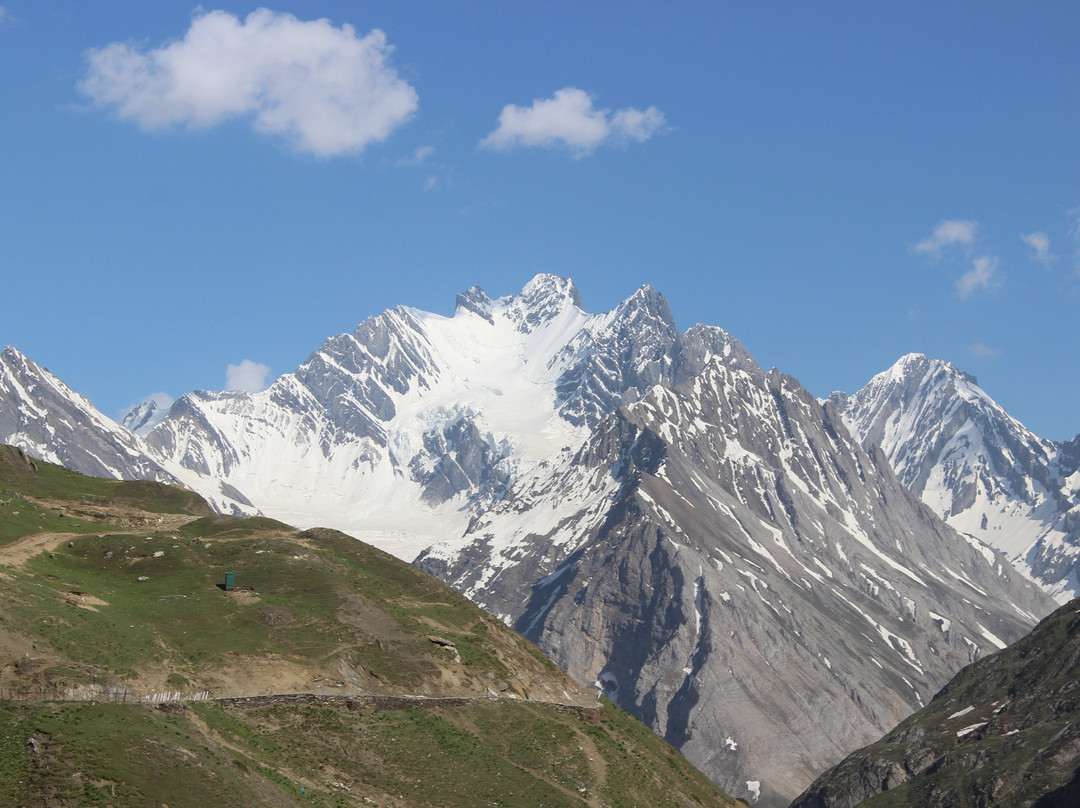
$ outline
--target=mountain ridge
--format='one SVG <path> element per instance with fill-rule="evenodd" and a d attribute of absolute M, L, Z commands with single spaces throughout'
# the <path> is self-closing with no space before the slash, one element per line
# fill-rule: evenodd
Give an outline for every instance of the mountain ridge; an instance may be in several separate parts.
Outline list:
<path fill-rule="evenodd" d="M 1010 416 L 979 386 L 976 378 L 941 360 L 932 360 L 920 354 L 908 354 L 853 395 L 833 394 L 830 400 L 844 413 L 844 421 L 865 446 L 880 443 L 904 484 L 953 527 L 1005 552 L 1011 561 L 1060 601 L 1080 595 L 1080 455 L 1076 450 L 1080 436 L 1064 444 L 1040 438 Z"/>
<path fill-rule="evenodd" d="M 1075 686 L 1080 667 L 1080 602 L 1078 598 L 1054 611 L 1029 634 L 1010 647 L 962 669 L 928 704 L 873 744 L 856 751 L 821 776 L 793 803 L 792 808 L 851 808 L 856 805 L 895 806 L 1013 805 L 1052 808 L 1076 805 L 1080 794 L 1080 779 L 1076 767 L 1080 754 L 1080 739 L 1075 718 L 1080 709 Z"/>

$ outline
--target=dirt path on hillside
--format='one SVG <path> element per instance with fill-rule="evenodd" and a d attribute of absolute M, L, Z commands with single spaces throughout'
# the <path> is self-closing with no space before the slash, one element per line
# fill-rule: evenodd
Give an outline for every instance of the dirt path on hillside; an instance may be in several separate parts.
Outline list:
<path fill-rule="evenodd" d="M 45 552 L 51 552 L 66 541 L 70 541 L 84 534 L 74 533 L 55 533 L 48 532 L 25 536 L 0 547 L 0 565 L 7 566 L 20 566 L 35 556 Z"/>
<path fill-rule="evenodd" d="M 154 514 L 134 508 L 103 508 L 99 506 L 79 506 L 71 502 L 26 497 L 27 501 L 61 514 L 88 521 L 101 523 L 102 532 L 130 534 L 152 529 L 157 530 L 176 530 L 199 517 L 187 514 Z M 43 532 L 25 536 L 0 547 L 0 566 L 17 566 L 44 552 L 52 552 L 63 543 L 87 535 L 87 533 L 59 532 Z"/>

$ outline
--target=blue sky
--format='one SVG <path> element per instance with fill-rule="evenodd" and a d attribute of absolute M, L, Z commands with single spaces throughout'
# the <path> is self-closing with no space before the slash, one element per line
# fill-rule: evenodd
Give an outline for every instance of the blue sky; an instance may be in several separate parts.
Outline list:
<path fill-rule="evenodd" d="M 760 361 L 794 375 L 816 395 L 857 388 L 908 351 L 945 359 L 977 375 L 984 389 L 1036 433 L 1061 441 L 1080 431 L 1077 307 L 1080 297 L 1080 3 L 914 2 L 320 2 L 238 3 L 0 0 L 0 245 L 4 299 L 0 344 L 13 344 L 114 417 L 149 394 L 254 385 L 296 368 L 323 340 L 399 303 L 449 315 L 457 292 L 478 283 L 494 296 L 515 293 L 538 271 L 574 277 L 587 311 L 607 311 L 647 282 L 666 294 L 681 329 L 700 321 L 726 328 Z"/>

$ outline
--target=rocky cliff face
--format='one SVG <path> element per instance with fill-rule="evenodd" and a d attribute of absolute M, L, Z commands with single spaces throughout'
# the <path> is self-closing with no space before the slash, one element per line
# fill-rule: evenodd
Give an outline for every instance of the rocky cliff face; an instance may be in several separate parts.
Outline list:
<path fill-rule="evenodd" d="M 865 446 L 880 444 L 902 482 L 950 525 L 996 548 L 1061 601 L 1080 594 L 1080 473 L 1075 440 L 1063 445 L 1037 437 L 1005 412 L 978 385 L 977 380 L 948 363 L 914 354 L 902 358 L 889 370 L 877 376 L 855 395 L 833 394 L 832 402 L 842 411 L 846 424 Z"/>
<path fill-rule="evenodd" d="M 435 546 L 417 561 L 535 640 L 580 682 L 594 681 L 622 706 L 641 717 L 731 793 L 768 805 L 784 805 L 849 744 L 873 737 L 923 703 L 960 666 L 1021 636 L 1049 601 L 992 551 L 949 530 L 899 484 L 882 452 L 865 453 L 848 434 L 835 407 L 822 407 L 792 378 L 712 355 L 675 387 L 655 386 L 640 400 L 603 419 L 583 447 L 517 481 L 503 501 L 470 524 L 467 545 Z"/>
<path fill-rule="evenodd" d="M 860 749 L 823 775 L 794 803 L 792 808 L 850 808 L 875 796 L 874 806 L 939 806 L 943 808 L 960 805 L 1073 806 L 1080 804 L 1080 720 L 1080 600 L 1075 600 L 1057 610 L 1021 641 L 964 669 L 923 708 L 871 746 Z"/>

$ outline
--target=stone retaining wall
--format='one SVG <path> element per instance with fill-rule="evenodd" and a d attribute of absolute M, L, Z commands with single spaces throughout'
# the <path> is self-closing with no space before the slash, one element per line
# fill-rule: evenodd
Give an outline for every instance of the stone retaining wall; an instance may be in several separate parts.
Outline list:
<path fill-rule="evenodd" d="M 277 705 L 313 704 L 351 710 L 372 709 L 439 709 L 464 707 L 479 703 L 512 702 L 522 704 L 536 704 L 546 706 L 576 717 L 585 724 L 599 725 L 604 707 L 565 704 L 552 702 L 510 699 L 462 697 L 438 698 L 415 696 L 353 695 L 323 695 L 308 693 L 288 694 L 271 694 L 255 696 L 217 698 L 217 702 L 227 709 L 256 708 Z"/>

